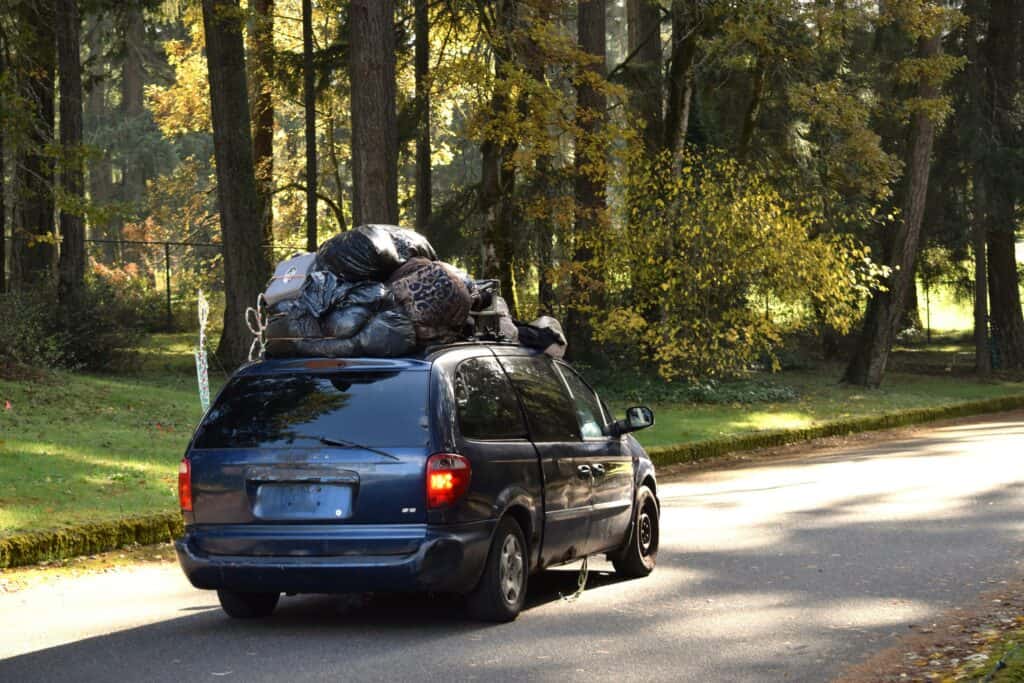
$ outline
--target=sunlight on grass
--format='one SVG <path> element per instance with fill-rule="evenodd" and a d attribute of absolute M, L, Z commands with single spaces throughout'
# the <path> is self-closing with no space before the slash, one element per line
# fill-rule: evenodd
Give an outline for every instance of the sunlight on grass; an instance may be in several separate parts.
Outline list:
<path fill-rule="evenodd" d="M 773 412 L 763 411 L 748 412 L 747 418 L 730 423 L 736 431 L 758 431 L 788 429 L 795 429 L 808 427 L 815 423 L 814 419 L 805 413 L 790 411 Z"/>

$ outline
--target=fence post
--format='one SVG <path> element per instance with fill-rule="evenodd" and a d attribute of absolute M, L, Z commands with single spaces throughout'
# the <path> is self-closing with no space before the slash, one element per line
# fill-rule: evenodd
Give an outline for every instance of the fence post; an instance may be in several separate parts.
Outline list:
<path fill-rule="evenodd" d="M 170 243 L 164 242 L 165 268 L 166 300 L 167 327 L 169 331 L 173 329 L 173 319 L 171 295 L 170 254 Z"/>

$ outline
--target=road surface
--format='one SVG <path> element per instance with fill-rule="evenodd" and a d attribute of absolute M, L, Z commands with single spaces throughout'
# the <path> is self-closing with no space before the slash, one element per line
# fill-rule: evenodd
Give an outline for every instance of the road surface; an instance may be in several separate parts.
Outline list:
<path fill-rule="evenodd" d="M 582 598 L 572 604 L 558 598 L 575 587 L 576 573 L 568 568 L 532 580 L 528 609 L 511 625 L 467 623 L 453 598 L 303 596 L 283 599 L 274 617 L 258 622 L 231 621 L 220 612 L 214 594 L 192 590 L 174 565 L 143 565 L 118 572 L 52 581 L 0 597 L 0 681 L 112 681 L 501 680 L 823 681 L 895 641 L 896 637 L 1005 580 L 1020 577 L 1024 528 L 1024 413 L 1010 413 L 967 424 L 898 433 L 889 438 L 754 463 L 725 470 L 697 472 L 662 486 L 662 543 L 658 569 L 646 580 L 618 581 L 601 560 Z"/>

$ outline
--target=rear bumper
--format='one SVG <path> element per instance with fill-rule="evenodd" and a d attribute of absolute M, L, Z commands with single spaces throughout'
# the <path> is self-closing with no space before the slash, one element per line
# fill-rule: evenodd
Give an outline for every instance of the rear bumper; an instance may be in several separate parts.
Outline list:
<path fill-rule="evenodd" d="M 414 525 L 291 526 L 253 525 L 194 526 L 186 528 L 185 536 L 175 542 L 179 562 L 188 579 L 197 588 L 261 592 L 318 593 L 431 591 L 466 592 L 474 587 L 482 572 L 496 522 L 487 521 L 473 524 L 444 526 Z M 283 550 L 288 554 L 266 554 Z"/>

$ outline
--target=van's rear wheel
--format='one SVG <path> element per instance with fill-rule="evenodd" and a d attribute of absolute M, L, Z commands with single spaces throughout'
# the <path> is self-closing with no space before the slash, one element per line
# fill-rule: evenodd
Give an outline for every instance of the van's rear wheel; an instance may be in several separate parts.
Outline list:
<path fill-rule="evenodd" d="M 651 490 L 646 486 L 642 486 L 638 490 L 634 521 L 629 539 L 623 547 L 609 557 L 617 573 L 628 578 L 639 578 L 647 576 L 655 568 L 659 542 L 660 523 L 657 502 Z"/>
<path fill-rule="evenodd" d="M 225 613 L 234 618 L 240 618 L 244 619 L 266 617 L 272 614 L 278 602 L 280 593 L 259 593 L 218 590 L 217 592 L 220 603 Z"/>
<path fill-rule="evenodd" d="M 499 524 L 493 538 L 483 574 L 477 586 L 468 596 L 468 611 L 473 618 L 485 621 L 507 622 L 515 619 L 524 605 L 528 573 L 528 555 L 524 535 L 518 523 L 512 517 L 505 517 Z"/>

